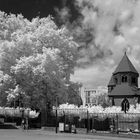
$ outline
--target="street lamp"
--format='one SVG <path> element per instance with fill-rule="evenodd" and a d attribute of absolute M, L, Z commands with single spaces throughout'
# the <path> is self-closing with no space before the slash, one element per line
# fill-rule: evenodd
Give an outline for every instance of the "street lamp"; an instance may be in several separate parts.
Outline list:
<path fill-rule="evenodd" d="M 68 89 L 70 84 L 66 83 L 68 84 L 65 84 L 67 90 L 66 99 L 66 104 L 68 101 Z"/>
<path fill-rule="evenodd" d="M 57 98 L 58 100 L 57 94 L 56 96 L 56 134 L 57 132 L 57 125 L 58 123 L 57 116 L 58 118 L 57 113 L 58 102 Z"/>

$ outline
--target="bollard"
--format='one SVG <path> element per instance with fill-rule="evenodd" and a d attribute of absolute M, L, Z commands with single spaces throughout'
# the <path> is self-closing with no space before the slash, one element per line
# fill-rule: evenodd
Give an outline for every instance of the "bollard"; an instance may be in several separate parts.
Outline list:
<path fill-rule="evenodd" d="M 57 134 L 57 127 L 58 120 L 57 116 L 58 118 L 57 113 L 57 108 L 56 111 L 56 129 L 55 130 Z"/>

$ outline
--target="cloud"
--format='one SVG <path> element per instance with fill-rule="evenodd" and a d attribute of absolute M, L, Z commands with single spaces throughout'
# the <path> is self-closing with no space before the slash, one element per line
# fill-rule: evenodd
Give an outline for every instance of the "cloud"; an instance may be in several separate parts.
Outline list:
<path fill-rule="evenodd" d="M 59 20 L 59 22 L 64 23 L 66 24 L 69 20 L 71 16 L 70 11 L 71 10 L 67 7 L 63 7 L 62 9 L 55 8 L 55 10 L 57 14 L 57 16 Z"/>
<path fill-rule="evenodd" d="M 73 79 L 83 81 L 84 85 L 89 85 L 95 87 L 96 84 L 104 85 L 110 80 L 111 74 L 115 69 L 119 62 L 123 56 L 125 50 L 127 50 L 128 56 L 138 71 L 139 73 L 140 71 L 140 31 L 140 1 L 136 0 L 79 0 L 75 0 L 75 6 L 80 14 L 79 18 L 71 24 L 67 24 L 67 28 L 68 27 L 75 37 L 76 41 L 80 44 L 78 65 L 76 69 L 75 74 Z"/>
<path fill-rule="evenodd" d="M 78 69 L 76 70 L 74 75 L 72 77 L 71 75 L 71 80 L 74 81 L 83 83 L 84 86 L 88 88 L 95 88 L 101 86 L 107 86 L 109 81 L 107 80 L 110 80 L 110 76 L 112 73 L 113 68 L 107 69 L 109 68 L 104 68 L 103 70 L 100 66 L 96 65 L 95 67 L 95 65 L 86 69 Z"/>

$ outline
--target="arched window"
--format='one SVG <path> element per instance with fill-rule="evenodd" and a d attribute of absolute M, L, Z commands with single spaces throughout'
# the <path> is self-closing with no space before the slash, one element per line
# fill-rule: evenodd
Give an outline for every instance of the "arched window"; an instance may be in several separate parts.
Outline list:
<path fill-rule="evenodd" d="M 132 77 L 131 81 L 132 79 L 132 84 L 135 84 L 136 82 L 136 78 Z"/>
<path fill-rule="evenodd" d="M 113 96 L 112 99 L 112 106 L 116 105 L 115 104 Z"/>
<path fill-rule="evenodd" d="M 127 77 L 126 75 L 124 79 L 125 81 L 126 83 L 127 81 Z"/>
<path fill-rule="evenodd" d="M 116 77 L 115 79 L 115 83 L 117 84 L 118 83 L 118 79 Z"/>
<path fill-rule="evenodd" d="M 122 76 L 122 82 L 124 82 L 124 76 Z"/>
<path fill-rule="evenodd" d="M 127 76 L 122 76 L 122 82 L 127 82 Z"/>
<path fill-rule="evenodd" d="M 127 110 L 128 112 L 129 108 L 129 102 L 127 98 L 125 98 L 122 102 L 121 104 L 122 110 L 123 111 L 126 113 Z"/>

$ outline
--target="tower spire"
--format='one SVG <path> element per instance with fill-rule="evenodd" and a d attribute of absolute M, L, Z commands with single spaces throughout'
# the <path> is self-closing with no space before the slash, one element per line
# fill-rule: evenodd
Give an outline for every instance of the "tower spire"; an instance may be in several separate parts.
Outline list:
<path fill-rule="evenodd" d="M 127 52 L 127 48 L 124 48 L 124 53 L 126 56 Z"/>
<path fill-rule="evenodd" d="M 122 72 L 131 72 L 139 74 L 138 73 L 137 71 L 129 59 L 126 54 L 126 50 L 124 53 L 124 55 L 118 66 L 114 72 L 114 74 L 116 74 Z"/>

